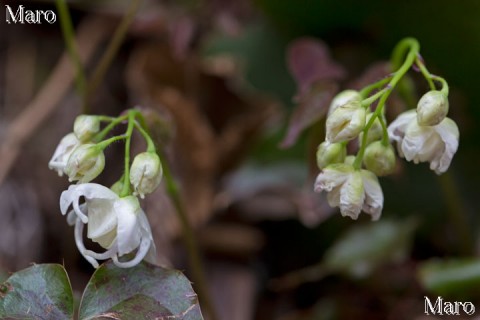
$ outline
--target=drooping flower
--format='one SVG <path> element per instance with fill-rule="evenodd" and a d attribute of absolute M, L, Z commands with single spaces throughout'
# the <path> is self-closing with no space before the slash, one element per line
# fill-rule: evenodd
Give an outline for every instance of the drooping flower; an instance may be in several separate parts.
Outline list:
<path fill-rule="evenodd" d="M 329 115 L 326 121 L 326 141 L 333 143 L 341 142 L 350 140 L 358 136 L 365 126 L 366 114 L 365 108 L 362 107 L 360 101 L 355 100 L 338 107 Z"/>
<path fill-rule="evenodd" d="M 102 149 L 95 144 L 88 143 L 86 144 L 82 144 L 73 151 L 68 160 L 64 170 L 69 177 L 69 181 L 79 181 L 79 183 L 85 183 L 89 182 L 98 176 L 103 171 L 105 164 L 105 157 Z"/>
<path fill-rule="evenodd" d="M 363 163 L 366 169 L 372 172 L 378 176 L 385 176 L 391 174 L 395 170 L 396 158 L 394 149 L 389 142 L 385 146 L 382 141 L 375 141 L 370 144 L 366 147 L 365 152 L 363 159 Z"/>
<path fill-rule="evenodd" d="M 317 165 L 320 169 L 322 169 L 330 164 L 343 162 L 346 156 L 346 145 L 339 143 L 330 143 L 324 140 L 318 147 L 316 155 Z"/>
<path fill-rule="evenodd" d="M 398 118 L 391 123 L 388 129 L 390 139 L 397 142 L 397 150 L 400 156 L 415 163 L 426 162 L 430 162 L 430 169 L 439 174 L 446 172 L 450 165 L 452 159 L 458 148 L 459 140 L 459 131 L 457 126 L 453 120 L 446 118 L 437 125 L 433 126 L 420 126 L 416 120 L 416 110 L 411 110 L 401 114 Z"/>
<path fill-rule="evenodd" d="M 68 160 L 70 156 L 77 146 L 81 144 L 77 138 L 74 133 L 70 133 L 63 137 L 56 149 L 48 165 L 50 169 L 57 171 L 59 176 L 63 176 Z"/>
<path fill-rule="evenodd" d="M 95 134 L 99 132 L 100 128 L 100 120 L 98 116 L 90 115 L 79 115 L 75 120 L 74 124 L 74 128 L 73 132 L 79 140 L 85 143 L 89 141 L 93 138 Z"/>
<path fill-rule="evenodd" d="M 339 107 L 344 105 L 353 101 L 355 103 L 360 103 L 361 101 L 361 96 L 359 92 L 355 90 L 344 90 L 336 95 L 333 99 L 329 107 L 328 114 L 329 115 Z"/>
<path fill-rule="evenodd" d="M 147 218 L 139 203 L 138 199 L 134 196 L 120 197 L 110 189 L 101 185 L 93 183 L 84 183 L 86 184 L 71 185 L 68 190 L 63 192 L 60 199 L 60 207 L 63 215 L 67 214 L 68 209 L 72 206 L 72 210 L 68 212 L 67 220 L 71 225 L 75 224 L 75 239 L 77 247 L 84 258 L 97 268 L 98 264 L 97 260 L 103 260 L 111 258 L 117 266 L 125 268 L 136 266 L 143 258 L 154 263 L 155 253 L 155 248 L 151 231 Z M 87 223 L 87 237 L 107 250 L 103 253 L 99 253 L 86 249 L 83 239 L 83 228 Z M 120 261 L 119 258 L 136 250 L 135 257 L 128 261 Z M 84 203 L 80 204 L 81 198 L 85 199 Z"/>
<path fill-rule="evenodd" d="M 327 199 L 331 207 L 339 207 L 342 216 L 348 216 L 356 220 L 362 210 L 366 213 L 370 214 L 373 220 L 379 220 L 383 207 L 383 193 L 377 178 L 373 173 L 367 170 L 355 170 L 352 165 L 344 164 L 333 164 L 323 169 L 317 177 L 314 188 L 315 192 L 328 191 Z"/>
<path fill-rule="evenodd" d="M 130 171 L 130 180 L 134 188 L 134 194 L 138 195 L 142 198 L 144 198 L 145 194 L 148 194 L 154 191 L 158 186 L 160 182 L 162 177 L 163 171 L 159 156 L 154 152 L 144 152 L 135 156 Z"/>
<path fill-rule="evenodd" d="M 443 92 L 436 90 L 431 90 L 423 95 L 419 101 L 417 105 L 417 121 L 419 125 L 424 126 L 430 126 L 437 125 L 444 120 L 448 112 L 449 108 L 449 104 L 447 95 Z"/>

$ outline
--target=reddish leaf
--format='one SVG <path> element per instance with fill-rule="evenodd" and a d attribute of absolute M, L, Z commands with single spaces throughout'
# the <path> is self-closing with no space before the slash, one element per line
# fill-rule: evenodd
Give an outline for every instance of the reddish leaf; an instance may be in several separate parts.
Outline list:
<path fill-rule="evenodd" d="M 338 85 L 333 82 L 323 82 L 321 83 L 315 83 L 307 94 L 301 96 L 299 102 L 290 119 L 287 133 L 280 145 L 283 148 L 287 148 L 294 144 L 301 132 L 322 118 L 326 113 L 330 103 L 334 96 L 338 91 Z"/>
<path fill-rule="evenodd" d="M 291 43 L 288 49 L 287 56 L 287 62 L 289 70 L 296 82 L 298 87 L 297 99 L 298 99 L 309 91 L 310 87 L 316 82 L 328 80 L 339 80 L 345 77 L 345 69 L 331 59 L 329 53 L 327 46 L 320 40 L 311 38 L 300 38 Z"/>

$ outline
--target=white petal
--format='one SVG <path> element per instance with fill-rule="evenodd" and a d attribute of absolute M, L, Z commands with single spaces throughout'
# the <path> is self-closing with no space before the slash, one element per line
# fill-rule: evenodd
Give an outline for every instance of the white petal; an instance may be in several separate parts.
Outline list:
<path fill-rule="evenodd" d="M 371 215 L 374 221 L 379 219 L 383 208 L 383 204 L 384 200 L 383 193 L 377 177 L 372 172 L 365 170 L 361 171 L 364 186 L 365 194 L 365 200 L 363 206 L 363 211 Z"/>
<path fill-rule="evenodd" d="M 109 233 L 116 228 L 117 224 L 117 215 L 115 211 L 114 206 L 115 201 L 107 199 L 96 199 L 88 200 L 87 198 L 88 214 L 89 221 L 88 224 L 88 228 L 87 237 L 93 240 L 99 242 L 95 239 L 105 235 Z"/>
<path fill-rule="evenodd" d="M 99 266 L 98 262 L 93 258 L 85 254 L 86 249 L 83 242 L 83 231 L 84 225 L 81 220 L 78 217 L 76 221 L 74 235 L 75 233 L 75 240 L 77 247 L 79 251 L 82 255 L 94 268 L 98 268 Z"/>
<path fill-rule="evenodd" d="M 388 127 L 388 133 L 390 140 L 398 142 L 403 140 L 407 126 L 414 121 L 416 122 L 416 113 L 415 109 L 401 113 Z"/>
<path fill-rule="evenodd" d="M 115 265 L 121 268 L 128 268 L 136 266 L 137 264 L 141 262 L 149 251 L 152 242 L 147 238 L 143 238 L 134 258 L 132 260 L 123 262 L 119 261 L 117 256 L 116 255 L 112 257 L 113 260 Z"/>
<path fill-rule="evenodd" d="M 327 195 L 327 200 L 330 207 L 339 207 L 340 205 L 340 191 L 342 186 L 341 185 L 332 189 Z"/>
<path fill-rule="evenodd" d="M 353 171 L 353 167 L 345 164 L 334 164 L 330 165 L 323 169 L 317 177 L 314 187 L 315 192 L 319 192 L 324 191 L 330 192 L 333 188 L 338 186 L 342 184 L 346 181 L 349 176 L 349 174 Z"/>
<path fill-rule="evenodd" d="M 348 216 L 353 219 L 357 219 L 362 209 L 364 201 L 365 196 L 362 178 L 359 171 L 354 171 L 356 172 L 351 173 L 348 179 L 341 188 L 340 193 L 340 208 L 342 216 Z"/>
<path fill-rule="evenodd" d="M 63 171 L 70 155 L 73 151 L 80 143 L 79 141 L 73 133 L 70 133 L 63 137 L 56 149 L 48 165 L 50 169 L 56 170 L 60 176 L 63 175 Z"/>
<path fill-rule="evenodd" d="M 111 258 L 115 256 L 117 252 L 117 248 L 116 243 L 115 241 L 109 249 L 102 253 L 97 253 L 93 251 L 89 250 L 84 250 L 84 255 L 86 255 L 98 260 L 105 260 Z"/>
<path fill-rule="evenodd" d="M 117 232 L 118 254 L 121 256 L 132 251 L 138 247 L 140 243 L 142 234 L 138 219 L 141 209 L 137 198 L 133 196 L 127 196 L 115 202 L 114 206 L 118 217 Z"/>
<path fill-rule="evenodd" d="M 458 148 L 459 140 L 459 131 L 457 126 L 455 122 L 449 118 L 445 118 L 440 124 L 434 127 L 437 133 L 438 133 L 445 145 L 444 153 L 436 161 L 431 163 L 431 169 L 436 171 L 437 175 L 443 173 L 447 170 L 450 165 L 452 159 Z"/>
<path fill-rule="evenodd" d="M 142 239 L 145 238 L 150 239 L 151 243 L 151 244 L 146 256 L 145 255 L 145 260 L 151 263 L 155 264 L 157 260 L 156 249 L 151 230 L 148 220 L 144 212 L 142 210 L 138 217 L 140 226 L 142 231 Z"/>
<path fill-rule="evenodd" d="M 416 121 L 411 123 L 407 128 L 401 147 L 406 160 L 411 162 L 412 160 L 416 163 L 420 162 L 420 155 L 426 143 L 436 132 L 431 127 L 419 126 Z"/>

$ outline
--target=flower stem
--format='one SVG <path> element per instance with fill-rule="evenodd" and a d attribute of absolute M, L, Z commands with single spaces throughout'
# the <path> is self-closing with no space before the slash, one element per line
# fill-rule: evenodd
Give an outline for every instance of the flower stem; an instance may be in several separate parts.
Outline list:
<path fill-rule="evenodd" d="M 125 134 L 126 138 L 125 146 L 124 169 L 124 180 L 122 190 L 120 196 L 123 197 L 127 196 L 131 193 L 130 186 L 130 176 L 129 172 L 130 168 L 130 151 L 131 139 L 133 131 L 135 119 L 135 111 L 129 110 L 128 113 L 128 125 L 127 130 Z"/>
<path fill-rule="evenodd" d="M 372 126 L 376 118 L 382 114 L 385 103 L 392 91 L 400 80 L 407 72 L 415 61 L 417 57 L 420 48 L 417 40 L 413 38 L 406 38 L 401 41 L 394 50 L 392 59 L 394 67 L 402 57 L 406 49 L 409 48 L 408 54 L 400 68 L 394 73 L 394 75 L 387 85 L 390 90 L 386 90 L 382 96 L 381 96 L 376 109 L 363 130 L 364 133 L 360 149 L 354 161 L 353 166 L 356 170 L 360 170 L 365 150 L 367 146 L 368 132 Z"/>
<path fill-rule="evenodd" d="M 144 138 L 147 144 L 147 152 L 156 152 L 155 144 L 149 135 L 142 127 L 138 122 L 135 122 L 135 127 L 141 134 Z"/>
<path fill-rule="evenodd" d="M 93 139 L 93 141 L 100 141 L 117 125 L 128 118 L 128 115 L 124 115 L 126 116 L 123 116 L 116 118 L 109 123 L 105 128 L 98 133 L 97 133 Z"/>
<path fill-rule="evenodd" d="M 75 37 L 72 23 L 68 8 L 64 0 L 56 0 L 56 7 L 58 11 L 60 18 L 60 23 L 62 32 L 68 52 L 75 68 L 76 88 L 78 93 L 84 101 L 86 97 L 86 85 L 85 74 L 82 65 L 81 61 L 75 41 Z"/>

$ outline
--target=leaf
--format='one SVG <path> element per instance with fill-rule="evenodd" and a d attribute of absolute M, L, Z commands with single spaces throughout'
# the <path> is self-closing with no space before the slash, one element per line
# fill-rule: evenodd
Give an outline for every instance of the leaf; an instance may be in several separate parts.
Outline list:
<path fill-rule="evenodd" d="M 66 271 L 61 265 L 53 264 L 32 265 L 33 266 L 15 273 L 4 282 L 0 287 L 0 318 L 43 319 L 73 319 L 73 295 L 71 286 Z"/>
<path fill-rule="evenodd" d="M 298 105 L 295 109 L 290 119 L 287 132 L 283 140 L 280 145 L 283 148 L 287 148 L 293 145 L 297 140 L 302 131 L 309 127 L 322 118 L 327 112 L 330 103 L 334 96 L 338 91 L 338 85 L 333 82 L 319 82 L 321 83 L 316 83 L 311 87 L 309 92 L 299 97 Z"/>
<path fill-rule="evenodd" d="M 377 222 L 353 227 L 325 253 L 324 265 L 330 272 L 342 272 L 354 277 L 361 278 L 368 276 L 376 267 L 387 262 L 395 262 L 399 260 L 404 259 L 409 249 L 414 230 L 417 224 L 412 220 L 401 222 L 395 221 L 384 220 Z"/>
<path fill-rule="evenodd" d="M 450 259 L 446 260 L 434 259 L 420 264 L 418 271 L 418 278 L 423 287 L 427 290 L 439 295 L 458 294 L 466 294 L 470 291 L 475 289 L 478 290 L 480 283 L 480 259 Z"/>
<path fill-rule="evenodd" d="M 201 313 L 197 297 L 193 290 L 189 281 L 180 271 L 161 268 L 144 262 L 132 268 L 126 269 L 118 268 L 111 261 L 104 264 L 97 269 L 88 283 L 83 295 L 79 313 L 79 319 L 101 319 L 107 316 L 111 319 L 179 319 L 192 320 L 203 319 Z M 140 314 L 144 318 L 139 318 Z"/>
<path fill-rule="evenodd" d="M 287 57 L 288 68 L 296 82 L 298 87 L 298 97 L 302 96 L 309 91 L 312 85 L 316 82 L 338 80 L 344 78 L 346 72 L 343 67 L 332 60 L 329 54 L 328 48 L 321 40 L 312 38 L 300 38 L 291 43 L 288 48 Z"/>

